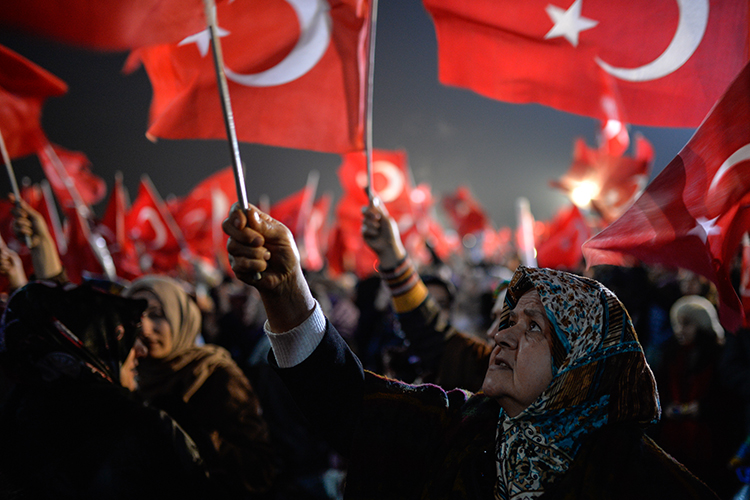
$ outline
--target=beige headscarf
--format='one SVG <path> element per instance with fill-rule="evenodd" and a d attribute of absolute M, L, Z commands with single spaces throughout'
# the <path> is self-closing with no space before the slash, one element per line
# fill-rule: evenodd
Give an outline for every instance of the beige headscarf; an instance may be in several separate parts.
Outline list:
<path fill-rule="evenodd" d="M 198 306 L 176 279 L 165 276 L 149 275 L 137 279 L 124 292 L 124 296 L 131 297 L 138 291 L 147 291 L 155 296 L 161 304 L 167 321 L 170 325 L 173 335 L 172 349 L 166 357 L 160 359 L 146 358 L 139 361 L 138 376 L 139 390 L 147 400 L 152 400 L 160 395 L 167 394 L 178 395 L 186 402 L 190 399 L 217 367 L 231 363 L 231 357 L 226 349 L 213 345 L 198 346 L 194 343 L 201 329 L 201 315 Z"/>

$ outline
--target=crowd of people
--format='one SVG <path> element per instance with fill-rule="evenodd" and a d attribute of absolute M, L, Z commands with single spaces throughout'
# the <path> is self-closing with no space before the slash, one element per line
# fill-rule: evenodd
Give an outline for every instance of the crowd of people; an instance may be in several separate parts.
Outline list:
<path fill-rule="evenodd" d="M 420 498 L 732 498 L 742 485 L 738 473 L 750 460 L 736 454 L 750 434 L 750 331 L 725 332 L 717 318 L 715 289 L 699 275 L 657 267 L 542 269 L 524 266 L 515 261 L 485 266 L 460 259 L 417 267 L 404 249 L 397 226 L 377 197 L 363 211 L 362 237 L 378 258 L 378 271 L 360 279 L 302 270 L 291 231 L 251 205 L 247 213 L 234 207 L 224 222 L 232 270 L 210 287 L 174 276 L 148 275 L 128 283 L 95 279 L 69 283 L 42 218 L 21 200 L 14 211 L 16 234 L 29 244 L 35 275 L 25 277 L 17 255 L 0 247 L 0 273 L 11 286 L 0 325 L 0 390 L 0 491 L 9 498 L 95 498 L 156 497 L 257 499 Z"/>

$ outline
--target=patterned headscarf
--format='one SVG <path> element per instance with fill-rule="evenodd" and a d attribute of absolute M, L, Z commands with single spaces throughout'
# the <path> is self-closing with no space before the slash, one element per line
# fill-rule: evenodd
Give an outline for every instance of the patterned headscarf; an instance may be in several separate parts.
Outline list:
<path fill-rule="evenodd" d="M 499 328 L 507 328 L 509 314 L 523 294 L 533 289 L 537 291 L 553 328 L 552 349 L 553 379 L 545 391 L 528 407 L 516 417 L 511 418 L 501 410 L 499 422 L 497 447 L 498 477 L 495 494 L 496 498 L 518 500 L 538 497 L 567 471 L 585 437 L 594 430 L 615 422 L 630 421 L 645 424 L 654 422 L 661 416 L 656 385 L 627 311 L 614 294 L 597 281 L 562 271 L 520 266 L 516 271 L 507 290 Z"/>
<path fill-rule="evenodd" d="M 202 320 L 199 307 L 177 280 L 166 276 L 149 275 L 138 278 L 125 290 L 124 295 L 130 297 L 141 291 L 146 291 L 155 297 L 161 304 L 165 317 L 171 328 L 172 334 L 172 348 L 166 357 L 159 359 L 145 358 L 140 361 L 138 368 L 138 383 L 141 394 L 149 401 L 164 393 L 179 396 L 186 402 L 192 397 L 218 366 L 230 363 L 232 358 L 225 349 L 213 345 L 197 346 L 196 340 L 201 330 Z"/>

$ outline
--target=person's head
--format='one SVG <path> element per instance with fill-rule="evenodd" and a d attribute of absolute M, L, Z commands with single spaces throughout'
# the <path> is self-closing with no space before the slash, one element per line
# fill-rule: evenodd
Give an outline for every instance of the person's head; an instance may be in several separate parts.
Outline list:
<path fill-rule="evenodd" d="M 504 280 L 498 284 L 493 293 L 494 300 L 493 305 L 490 311 L 490 315 L 491 323 L 486 333 L 487 339 L 494 346 L 494 336 L 498 331 L 501 314 L 503 310 L 505 302 L 505 296 L 510 280 Z"/>
<path fill-rule="evenodd" d="M 106 293 L 86 285 L 60 285 L 44 282 L 32 282 L 18 290 L 9 301 L 0 323 L 0 353 L 3 365 L 12 377 L 22 381 L 52 381 L 64 376 L 78 378 L 92 374 L 113 383 L 130 384 L 122 376 L 128 377 L 127 361 L 133 350 L 142 314 L 147 304 L 143 301 L 130 299 Z"/>
<path fill-rule="evenodd" d="M 670 319 L 675 339 L 677 343 L 683 346 L 691 345 L 697 340 L 701 338 L 715 342 L 723 343 L 724 331 L 720 324 L 716 310 L 712 303 L 704 297 L 696 295 L 689 295 L 679 298 L 670 309 Z"/>
<path fill-rule="evenodd" d="M 449 320 L 451 310 L 455 299 L 456 292 L 453 283 L 437 275 L 428 274 L 422 276 L 422 280 L 426 286 L 430 294 L 440 308 L 443 321 Z"/>
<path fill-rule="evenodd" d="M 146 349 L 146 357 L 159 360 L 169 358 L 172 354 L 193 346 L 201 328 L 201 316 L 198 306 L 176 279 L 164 276 L 150 275 L 136 279 L 124 292 L 125 296 L 147 300 L 147 306 L 142 319 L 142 332 L 141 337 Z"/>
<path fill-rule="evenodd" d="M 634 420 L 647 423 L 658 418 L 659 408 L 655 382 L 626 310 L 614 294 L 596 280 L 557 270 L 520 267 L 514 273 L 505 295 L 505 303 L 498 322 L 495 344 L 483 388 L 484 394 L 497 399 L 504 411 L 512 417 L 524 411 L 538 414 L 586 404 L 605 407 L 608 421 Z"/>

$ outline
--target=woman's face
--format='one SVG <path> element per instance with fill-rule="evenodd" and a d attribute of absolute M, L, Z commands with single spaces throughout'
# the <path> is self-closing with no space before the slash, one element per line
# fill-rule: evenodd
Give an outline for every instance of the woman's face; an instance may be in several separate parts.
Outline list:
<path fill-rule="evenodd" d="M 141 338 L 146 349 L 146 357 L 157 359 L 161 359 L 167 356 L 171 352 L 173 344 L 173 333 L 171 327 L 164 314 L 162 304 L 152 292 L 142 290 L 134 293 L 132 297 L 136 299 L 147 299 L 148 305 L 143 314 L 142 321 L 142 329 Z"/>
<path fill-rule="evenodd" d="M 678 314 L 677 320 L 673 326 L 674 335 L 679 345 L 684 346 L 691 345 L 695 340 L 697 335 L 698 329 L 697 325 L 686 316 Z"/>
<path fill-rule="evenodd" d="M 131 391 L 135 391 L 137 388 L 137 373 L 138 359 L 146 355 L 146 349 L 140 338 L 136 338 L 135 343 L 124 363 L 122 365 L 120 371 L 120 381 L 121 385 Z"/>
<path fill-rule="evenodd" d="M 494 336 L 495 346 L 491 354 L 490 363 L 482 388 L 485 395 L 496 399 L 509 416 L 514 417 L 520 413 L 542 394 L 552 380 L 552 364 L 551 347 L 552 329 L 537 291 L 531 290 L 522 296 L 510 314 L 507 328 L 499 331 Z"/>

